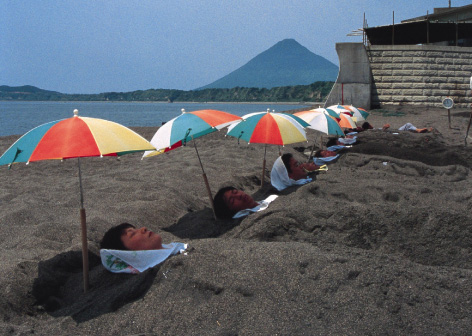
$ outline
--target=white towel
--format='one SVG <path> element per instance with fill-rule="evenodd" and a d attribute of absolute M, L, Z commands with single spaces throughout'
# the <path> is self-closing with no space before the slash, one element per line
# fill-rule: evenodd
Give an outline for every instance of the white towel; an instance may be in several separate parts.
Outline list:
<path fill-rule="evenodd" d="M 345 145 L 349 145 L 354 144 L 357 140 L 357 136 L 352 137 L 354 138 L 339 138 L 338 141 L 343 144 Z"/>
<path fill-rule="evenodd" d="M 313 160 L 316 165 L 320 166 L 329 163 L 327 162 L 332 162 L 336 160 L 339 156 L 339 154 L 336 154 L 338 155 L 327 157 L 314 157 Z"/>
<path fill-rule="evenodd" d="M 347 147 L 348 146 L 338 145 L 334 145 L 327 148 L 328 151 L 335 151 L 343 149 Z"/>
<path fill-rule="evenodd" d="M 188 244 L 175 242 L 168 244 L 163 244 L 163 249 L 153 250 L 132 251 L 126 250 L 121 250 L 101 249 L 100 252 L 101 260 L 104 267 L 108 270 L 115 273 L 137 273 L 142 272 L 147 269 L 153 267 L 166 260 L 169 256 L 184 252 L 187 248 Z"/>
<path fill-rule="evenodd" d="M 300 185 L 305 184 L 313 180 L 310 178 L 295 180 L 289 178 L 287 170 L 282 160 L 281 156 L 279 156 L 274 163 L 271 172 L 271 183 L 276 189 L 280 191 L 290 186 L 295 185 Z"/>
<path fill-rule="evenodd" d="M 236 213 L 232 218 L 238 218 L 246 216 L 252 213 L 257 212 L 264 210 L 268 207 L 270 203 L 278 197 L 278 195 L 271 195 L 264 200 L 257 202 L 259 205 L 253 208 L 249 209 L 244 209 Z"/>

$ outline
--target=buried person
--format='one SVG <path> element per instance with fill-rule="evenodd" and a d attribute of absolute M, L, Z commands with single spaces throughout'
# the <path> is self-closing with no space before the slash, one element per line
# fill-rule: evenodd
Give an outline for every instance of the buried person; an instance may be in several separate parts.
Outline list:
<path fill-rule="evenodd" d="M 286 153 L 276 159 L 271 171 L 271 185 L 280 191 L 288 187 L 295 185 L 301 185 L 313 181 L 309 176 L 308 178 L 308 173 L 317 171 L 320 167 L 313 163 L 300 163 L 295 159 L 291 153 Z"/>
<path fill-rule="evenodd" d="M 216 194 L 213 201 L 216 216 L 221 219 L 239 218 L 250 214 L 251 213 L 261 211 L 267 208 L 269 204 L 279 196 L 275 195 L 272 195 L 261 201 L 256 201 L 249 195 L 242 191 L 231 186 L 227 186 L 220 189 Z"/>
<path fill-rule="evenodd" d="M 123 223 L 108 230 L 103 237 L 100 243 L 100 253 L 103 266 L 107 269 L 112 272 L 118 273 L 122 272 L 127 273 L 139 273 L 162 262 L 172 255 L 183 252 L 187 248 L 187 244 L 179 243 L 162 244 L 162 236 L 149 230 L 145 227 L 137 228 L 133 225 L 128 223 Z"/>

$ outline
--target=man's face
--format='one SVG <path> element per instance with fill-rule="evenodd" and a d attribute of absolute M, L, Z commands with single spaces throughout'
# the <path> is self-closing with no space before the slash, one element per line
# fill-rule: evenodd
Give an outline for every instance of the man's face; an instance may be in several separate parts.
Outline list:
<path fill-rule="evenodd" d="M 238 211 L 250 208 L 253 208 L 258 205 L 251 196 L 247 194 L 240 190 L 235 189 L 226 191 L 223 195 L 223 199 L 228 208 L 233 211 Z"/>
<path fill-rule="evenodd" d="M 329 157 L 336 156 L 336 152 L 332 151 L 324 150 L 320 152 L 322 158 L 323 157 Z"/>
<path fill-rule="evenodd" d="M 291 157 L 289 162 L 290 170 L 291 168 L 291 173 L 289 173 L 289 177 L 293 179 L 293 180 L 297 180 L 302 179 L 307 177 L 307 174 L 301 166 L 300 168 L 299 162 L 295 159 L 292 157 Z"/>
<path fill-rule="evenodd" d="M 153 232 L 144 227 L 140 228 L 129 227 L 125 229 L 121 237 L 123 244 L 127 249 L 132 250 L 149 250 L 162 249 L 162 239 L 160 235 Z"/>

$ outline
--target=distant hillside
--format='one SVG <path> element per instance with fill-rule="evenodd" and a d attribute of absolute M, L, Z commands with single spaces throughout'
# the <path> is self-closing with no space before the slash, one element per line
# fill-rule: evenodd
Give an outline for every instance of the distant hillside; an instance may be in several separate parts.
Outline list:
<path fill-rule="evenodd" d="M 313 53 L 293 39 L 286 39 L 279 42 L 267 50 L 255 57 L 243 66 L 218 80 L 212 83 L 197 89 L 198 90 L 210 88 L 224 88 L 245 87 L 270 88 L 283 86 L 306 85 L 319 81 L 335 81 L 338 74 L 338 67 L 324 58 Z"/>
<path fill-rule="evenodd" d="M 9 87 L 11 86 L 0 86 L 0 100 L 33 101 L 122 101 L 161 102 L 278 102 L 317 102 L 324 101 L 327 97 L 334 83 L 322 81 L 324 82 L 316 82 L 309 85 L 303 85 L 280 87 L 276 87 L 271 89 L 238 87 L 230 89 L 210 89 L 186 91 L 182 90 L 164 89 L 155 89 L 141 90 L 129 92 L 109 92 L 97 94 L 67 94 L 51 91 L 43 90 L 33 86 Z"/>

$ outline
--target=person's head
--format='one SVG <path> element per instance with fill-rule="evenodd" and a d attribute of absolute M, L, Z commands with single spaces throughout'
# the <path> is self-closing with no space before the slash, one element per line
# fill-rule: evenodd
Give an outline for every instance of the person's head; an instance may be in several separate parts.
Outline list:
<path fill-rule="evenodd" d="M 329 157 L 336 156 L 336 152 L 332 151 L 324 150 L 319 149 L 321 150 L 317 150 L 314 154 L 314 157 Z"/>
<path fill-rule="evenodd" d="M 216 194 L 213 201 L 214 205 L 215 213 L 218 218 L 224 219 L 231 218 L 235 214 L 240 211 L 246 209 L 253 208 L 258 205 L 251 196 L 231 186 L 229 186 L 220 189 Z"/>
<path fill-rule="evenodd" d="M 369 129 L 373 129 L 373 126 L 368 122 L 364 122 L 361 127 L 365 130 Z"/>
<path fill-rule="evenodd" d="M 153 232 L 144 227 L 140 228 L 136 228 L 131 224 L 127 223 L 123 223 L 108 230 L 105 234 L 100 243 L 100 248 L 103 249 L 130 250 L 149 250 L 162 249 L 162 239 L 160 235 Z"/>
<path fill-rule="evenodd" d="M 296 180 L 302 179 L 307 177 L 307 174 L 305 170 L 300 166 L 299 162 L 295 159 L 291 153 L 287 153 L 282 155 L 282 160 L 286 168 L 288 175 L 291 179 Z"/>
<path fill-rule="evenodd" d="M 332 138 L 326 143 L 326 147 L 329 147 L 333 146 L 338 145 L 338 140 L 336 138 Z"/>

